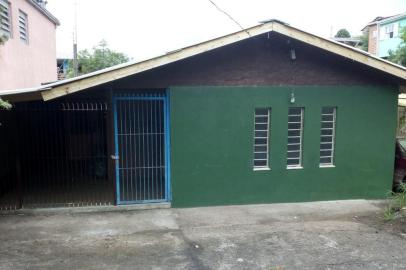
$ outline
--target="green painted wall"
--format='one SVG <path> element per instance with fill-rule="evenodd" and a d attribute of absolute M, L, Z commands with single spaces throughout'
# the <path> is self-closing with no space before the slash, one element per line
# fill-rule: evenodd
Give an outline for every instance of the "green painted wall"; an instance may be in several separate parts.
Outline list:
<path fill-rule="evenodd" d="M 172 203 L 173 207 L 183 207 L 216 205 L 285 202 L 366 198 L 368 199 L 383 198 L 391 187 L 394 153 L 394 142 L 396 125 L 397 91 L 393 88 L 383 87 L 326 86 L 314 87 L 310 86 L 274 87 L 174 87 L 170 89 L 171 115 L 171 163 Z M 287 115 L 291 90 L 295 93 L 296 101 L 294 106 L 305 106 L 304 122 L 303 169 L 286 170 Z M 254 107 L 272 107 L 270 142 L 270 171 L 252 171 L 253 145 Z M 322 106 L 337 106 L 337 116 L 335 168 L 319 168 L 320 115 Z"/>

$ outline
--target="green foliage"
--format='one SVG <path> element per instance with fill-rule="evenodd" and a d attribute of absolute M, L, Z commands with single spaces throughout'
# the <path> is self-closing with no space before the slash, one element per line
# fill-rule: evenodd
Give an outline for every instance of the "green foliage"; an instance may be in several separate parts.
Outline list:
<path fill-rule="evenodd" d="M 390 220 L 394 219 L 397 215 L 397 213 L 401 211 L 401 209 L 406 207 L 406 183 L 402 183 L 398 188 L 399 192 L 391 192 L 391 199 L 389 206 L 385 209 L 384 213 L 384 217 L 386 220 Z"/>
<path fill-rule="evenodd" d="M 404 115 L 403 115 L 398 118 L 398 132 L 401 133 L 406 133 L 406 116 Z M 403 108 L 402 106 L 401 108 Z"/>
<path fill-rule="evenodd" d="M 368 51 L 369 42 L 369 38 L 368 33 L 364 33 L 364 34 L 360 36 L 361 45 L 360 48 L 361 49 L 365 51 Z"/>
<path fill-rule="evenodd" d="M 396 50 L 395 51 L 391 50 L 389 51 L 389 55 L 388 59 L 393 62 L 401 65 L 406 66 L 406 27 L 403 27 L 400 31 L 400 37 L 402 40 L 400 44 Z"/>
<path fill-rule="evenodd" d="M 106 40 L 102 40 L 101 42 L 90 51 L 86 49 L 78 52 L 78 64 L 79 68 L 78 75 L 82 75 L 88 73 L 106 68 L 119 64 L 127 62 L 130 60 L 129 57 L 122 53 L 114 51 L 108 48 Z M 69 63 L 68 73 L 68 77 L 74 77 L 73 60 L 70 60 Z"/>
<path fill-rule="evenodd" d="M 335 36 L 337 38 L 350 38 L 351 36 L 348 30 L 346 29 L 342 29 L 338 30 L 338 31 Z"/>
<path fill-rule="evenodd" d="M 396 215 L 396 211 L 395 211 L 389 206 L 385 208 L 384 213 L 384 219 L 387 221 L 393 220 L 394 219 Z"/>
<path fill-rule="evenodd" d="M 3 101 L 0 97 L 0 108 L 6 109 L 8 110 L 12 108 L 12 105 L 6 101 Z"/>

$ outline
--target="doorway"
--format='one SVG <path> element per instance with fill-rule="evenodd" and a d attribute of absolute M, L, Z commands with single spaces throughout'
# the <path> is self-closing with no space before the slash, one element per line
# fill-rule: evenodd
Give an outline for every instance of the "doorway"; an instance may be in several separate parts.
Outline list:
<path fill-rule="evenodd" d="M 116 198 L 117 204 L 128 204 L 162 202 L 170 201 L 169 177 L 169 130 L 168 101 L 165 93 L 153 94 L 143 94 L 123 96 L 117 96 L 113 98 L 114 108 L 115 152 L 114 160 L 115 158 L 116 180 Z"/>

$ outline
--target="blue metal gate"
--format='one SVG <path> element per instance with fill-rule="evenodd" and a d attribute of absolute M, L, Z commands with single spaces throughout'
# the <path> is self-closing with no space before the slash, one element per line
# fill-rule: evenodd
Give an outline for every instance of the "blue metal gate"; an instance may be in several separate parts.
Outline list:
<path fill-rule="evenodd" d="M 153 94 L 144 94 L 146 93 L 128 96 L 117 96 L 113 98 L 114 110 L 115 146 L 117 204 L 126 204 L 160 202 L 170 201 L 169 162 L 169 112 L 167 96 L 163 93 Z"/>

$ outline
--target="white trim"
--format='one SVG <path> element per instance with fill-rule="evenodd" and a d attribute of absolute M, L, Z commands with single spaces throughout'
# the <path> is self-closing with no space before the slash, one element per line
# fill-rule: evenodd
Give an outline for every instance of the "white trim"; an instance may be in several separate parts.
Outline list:
<path fill-rule="evenodd" d="M 336 166 L 332 164 L 319 164 L 319 168 L 335 168 Z"/>
<path fill-rule="evenodd" d="M 266 171 L 271 170 L 270 167 L 254 167 L 253 170 L 256 171 Z"/>
<path fill-rule="evenodd" d="M 288 168 L 286 169 L 290 170 L 299 169 L 303 169 L 303 166 L 290 165 L 286 167 Z"/>

